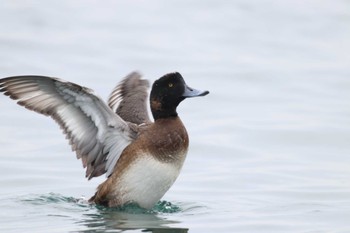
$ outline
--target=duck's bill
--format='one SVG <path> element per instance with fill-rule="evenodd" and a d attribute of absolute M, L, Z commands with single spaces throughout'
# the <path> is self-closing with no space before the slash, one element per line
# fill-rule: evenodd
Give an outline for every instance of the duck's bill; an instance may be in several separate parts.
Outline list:
<path fill-rule="evenodd" d="M 186 88 L 183 94 L 183 97 L 187 98 L 194 97 L 204 96 L 210 93 L 207 90 L 203 91 L 199 90 L 189 87 L 186 85 Z"/>

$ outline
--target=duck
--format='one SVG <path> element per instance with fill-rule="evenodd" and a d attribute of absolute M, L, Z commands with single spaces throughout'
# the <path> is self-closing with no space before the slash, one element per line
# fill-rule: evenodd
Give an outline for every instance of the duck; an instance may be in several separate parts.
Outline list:
<path fill-rule="evenodd" d="M 94 195 L 89 199 L 90 203 L 110 207 L 121 207 L 131 203 L 135 204 L 142 208 L 150 209 L 160 200 L 173 184 L 179 175 L 187 154 L 189 145 L 189 137 L 185 127 L 177 112 L 178 105 L 187 98 L 206 96 L 210 91 L 202 91 L 189 87 L 179 72 L 174 72 L 166 74 L 154 81 L 149 95 L 149 81 L 142 78 L 140 73 L 132 72 L 123 79 L 113 90 L 106 103 L 90 89 L 62 79 L 53 77 L 33 75 L 14 76 L 0 79 L 0 91 L 25 108 L 50 117 L 55 120 L 63 131 L 78 159 L 81 159 L 87 180 L 106 174 L 106 179 L 98 186 Z M 149 103 L 153 121 L 150 119 L 147 108 Z"/>

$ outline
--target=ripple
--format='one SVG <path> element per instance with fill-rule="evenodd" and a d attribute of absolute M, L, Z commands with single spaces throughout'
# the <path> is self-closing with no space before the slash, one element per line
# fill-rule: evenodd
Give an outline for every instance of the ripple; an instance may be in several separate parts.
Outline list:
<path fill-rule="evenodd" d="M 45 194 L 33 194 L 28 196 L 16 198 L 23 204 L 29 205 L 29 209 L 31 209 L 30 205 L 34 206 L 35 212 L 42 216 L 54 218 L 56 222 L 60 220 L 73 222 L 79 229 L 77 232 L 100 232 L 120 230 L 140 229 L 150 231 L 168 232 L 187 232 L 188 228 L 173 228 L 173 226 L 181 224 L 181 221 L 168 219 L 169 214 L 181 214 L 187 207 L 177 203 L 176 204 L 166 201 L 159 201 L 153 208 L 149 210 L 142 208 L 135 204 L 130 204 L 117 208 L 106 207 L 89 203 L 84 197 L 76 198 L 55 193 L 49 193 Z"/>
<path fill-rule="evenodd" d="M 175 213 L 179 213 L 183 211 L 182 207 L 176 204 L 163 200 L 161 200 L 151 209 L 145 209 L 141 207 L 134 203 L 130 203 L 125 205 L 121 207 L 108 207 L 97 205 L 96 204 L 96 208 L 102 211 L 116 211 L 128 213 L 133 214 L 159 214 L 166 213 L 164 214 Z"/>
<path fill-rule="evenodd" d="M 76 204 L 83 207 L 88 206 L 90 205 L 84 197 L 78 198 L 64 196 L 60 194 L 54 193 L 49 193 L 47 194 L 43 194 L 37 195 L 39 194 L 33 194 L 28 197 L 22 198 L 20 198 L 20 201 L 28 204 L 37 205 L 57 204 L 63 203 L 64 204 L 71 203 Z"/>
<path fill-rule="evenodd" d="M 73 207 L 92 208 L 104 212 L 111 212 L 115 211 L 120 212 L 124 212 L 130 214 L 162 214 L 185 213 L 197 212 L 201 209 L 205 209 L 205 206 L 201 206 L 195 203 L 173 203 L 165 200 L 161 200 L 151 209 L 145 209 L 141 207 L 134 203 L 127 204 L 121 207 L 107 207 L 99 205 L 92 204 L 84 197 L 77 198 L 68 196 L 65 196 L 61 194 L 51 192 L 46 194 L 33 194 L 29 196 L 18 198 L 21 202 L 32 205 L 43 205 L 62 204 L 62 206 L 69 206 Z"/>

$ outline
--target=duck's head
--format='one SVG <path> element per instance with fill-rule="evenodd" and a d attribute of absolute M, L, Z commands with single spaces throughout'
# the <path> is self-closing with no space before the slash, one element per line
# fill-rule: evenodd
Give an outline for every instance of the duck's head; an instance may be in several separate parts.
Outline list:
<path fill-rule="evenodd" d="M 202 91 L 191 88 L 187 86 L 183 78 L 180 73 L 176 72 L 174 73 L 170 73 L 163 76 L 154 82 L 152 88 L 150 96 L 150 103 L 152 114 L 155 120 L 162 118 L 173 117 L 177 116 L 176 109 L 180 102 L 186 98 L 202 96 L 208 95 L 209 91 Z"/>

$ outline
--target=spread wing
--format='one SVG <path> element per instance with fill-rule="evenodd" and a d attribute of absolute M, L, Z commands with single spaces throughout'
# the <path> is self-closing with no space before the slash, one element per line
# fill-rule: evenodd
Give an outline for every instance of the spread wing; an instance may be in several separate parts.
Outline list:
<path fill-rule="evenodd" d="M 137 72 L 133 72 L 125 77 L 113 90 L 108 100 L 108 104 L 113 111 L 117 113 L 120 117 L 126 121 L 134 123 L 138 125 L 144 123 L 150 122 L 147 109 L 149 81 L 141 79 L 141 75 Z"/>
<path fill-rule="evenodd" d="M 83 165 L 86 170 L 86 176 L 90 179 L 101 175 L 105 173 L 108 177 L 112 172 L 117 161 L 125 147 L 133 141 L 136 136 L 136 132 L 124 121 L 113 112 L 100 98 L 93 94 L 93 91 L 87 88 L 55 78 L 40 76 L 18 76 L 0 79 L 0 91 L 14 100 L 18 100 L 18 104 L 37 112 L 52 117 L 61 127 L 69 140 L 72 150 L 76 152 L 77 158 L 82 160 Z"/>

